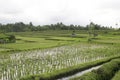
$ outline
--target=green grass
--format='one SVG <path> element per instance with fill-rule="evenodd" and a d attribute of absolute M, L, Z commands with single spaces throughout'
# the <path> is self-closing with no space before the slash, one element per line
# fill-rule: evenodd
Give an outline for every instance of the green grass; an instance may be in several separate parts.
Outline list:
<path fill-rule="evenodd" d="M 76 31 L 76 36 L 77 37 L 73 38 L 71 36 L 72 31 L 64 30 L 62 31 L 48 31 L 32 32 L 25 32 L 9 33 L 6 34 L 13 34 L 15 35 L 17 40 L 16 43 L 10 43 L 4 44 L 0 44 L 0 48 L 5 49 L 10 49 L 16 51 L 14 50 L 19 51 L 30 50 L 37 49 L 41 49 L 53 47 L 65 45 L 72 44 L 78 42 L 76 43 L 81 42 L 79 43 L 87 42 L 88 38 L 88 36 L 87 31 Z M 93 42 L 100 43 L 100 44 L 103 43 L 103 44 L 106 43 L 113 43 L 117 44 L 119 43 L 120 45 L 120 36 L 118 35 L 113 35 L 119 33 L 117 32 L 109 32 L 109 34 L 104 34 L 102 33 L 103 31 L 102 32 L 98 31 L 99 34 L 97 38 L 92 40 Z"/>
<path fill-rule="evenodd" d="M 119 70 L 112 79 L 113 80 L 120 80 L 120 70 Z"/>
<path fill-rule="evenodd" d="M 79 77 L 73 78 L 70 80 L 110 80 L 119 69 L 120 65 L 119 66 L 120 62 L 120 58 L 118 59 L 116 59 L 102 65 L 102 67 L 98 68 L 100 69 L 94 70 L 83 75 Z"/>
<path fill-rule="evenodd" d="M 16 43 L 14 43 L 0 44 L 1 49 L 2 48 L 9 49 L 19 51 L 24 50 L 22 51 L 26 50 L 41 49 L 53 47 L 60 46 L 64 45 L 69 44 L 75 43 L 81 41 L 85 41 L 82 39 L 77 38 L 73 38 L 70 36 L 67 37 L 61 36 L 58 35 L 62 35 L 64 34 L 61 32 L 60 34 L 60 32 L 57 34 L 56 35 L 57 32 L 52 31 L 50 32 L 45 33 L 47 32 L 27 32 L 11 33 L 6 33 L 8 34 L 12 34 L 16 35 Z M 67 35 L 68 35 L 67 33 L 63 35 Z"/>

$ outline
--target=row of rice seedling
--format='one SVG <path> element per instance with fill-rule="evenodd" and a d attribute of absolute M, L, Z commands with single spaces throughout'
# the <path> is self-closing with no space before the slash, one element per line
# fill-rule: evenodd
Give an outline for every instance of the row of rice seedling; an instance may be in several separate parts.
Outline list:
<path fill-rule="evenodd" d="M 0 80 L 18 80 L 22 77 L 30 75 L 33 75 L 47 73 L 45 74 L 53 72 L 57 70 L 66 69 L 66 68 L 80 64 L 86 63 L 94 61 L 99 60 L 110 57 L 118 56 L 119 55 L 118 50 L 118 48 L 109 47 L 105 45 L 93 44 L 80 44 L 78 45 L 66 46 L 54 48 L 52 49 L 39 50 L 23 52 L 11 54 L 8 54 L 7 57 L 5 56 L 4 55 L 0 62 Z"/>
<path fill-rule="evenodd" d="M 111 61 L 102 65 L 99 69 L 95 70 L 94 70 L 83 75 L 79 77 L 76 77 L 69 80 L 111 80 L 111 79 L 114 75 L 120 68 L 120 58 L 118 59 L 114 59 Z M 117 75 L 116 75 L 117 77 L 119 76 Z M 116 78 L 112 79 L 115 80 L 115 79 Z"/>

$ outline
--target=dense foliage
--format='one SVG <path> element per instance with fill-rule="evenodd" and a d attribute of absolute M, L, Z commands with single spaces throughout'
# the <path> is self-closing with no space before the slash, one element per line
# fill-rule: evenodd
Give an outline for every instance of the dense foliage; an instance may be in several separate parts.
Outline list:
<path fill-rule="evenodd" d="M 14 35 L 12 35 L 0 34 L 0 44 L 8 43 L 12 43 L 16 42 L 16 39 Z"/>
<path fill-rule="evenodd" d="M 51 30 L 89 30 L 89 27 L 91 23 L 90 24 L 86 26 L 75 25 L 71 24 L 72 25 L 66 25 L 61 22 L 61 23 L 46 25 L 44 25 L 40 26 L 42 25 L 36 26 L 34 26 L 31 21 L 29 24 L 25 24 L 22 22 L 15 22 L 17 23 L 7 24 L 6 25 L 0 24 L 0 32 L 17 32 L 32 31 L 36 31 Z M 94 29 L 97 30 L 109 30 L 113 28 L 109 27 L 111 28 L 107 27 L 106 27 L 96 24 L 92 23 L 94 25 Z"/>

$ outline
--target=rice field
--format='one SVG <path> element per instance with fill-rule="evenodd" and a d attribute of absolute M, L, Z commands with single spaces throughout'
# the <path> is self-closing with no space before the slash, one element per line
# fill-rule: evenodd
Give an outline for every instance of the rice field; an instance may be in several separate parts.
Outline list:
<path fill-rule="evenodd" d="M 102 59 L 113 56 L 115 56 L 119 55 L 119 53 L 115 53 L 116 49 L 112 49 L 114 48 L 106 45 L 94 44 L 75 44 L 77 45 L 65 46 L 55 48 L 40 50 L 29 51 L 17 53 L 6 55 L 8 56 L 1 56 L 0 65 L 1 63 L 0 69 L 1 69 L 0 71 L 1 75 L 0 73 L 1 80 L 19 80 L 21 77 L 29 75 L 33 75 L 37 74 L 48 73 L 53 72 L 53 71 L 62 69 L 67 68 L 71 66 L 76 66 L 74 65 L 82 64 L 88 62 L 90 62 Z M 107 51 L 111 50 L 111 49 L 115 52 L 113 53 L 105 52 Z"/>
<path fill-rule="evenodd" d="M 87 34 L 77 34 L 78 37 L 74 38 L 72 38 L 66 33 L 62 33 L 58 35 L 51 33 L 53 34 L 45 33 L 47 34 L 41 33 L 36 33 L 32 35 L 30 34 L 32 33 L 16 33 L 17 38 L 17 42 L 16 43 L 4 44 L 0 44 L 0 80 L 20 80 L 20 78 L 31 75 L 36 75 L 53 73 L 58 70 L 66 69 L 70 67 L 75 66 L 82 64 L 89 63 L 98 60 L 107 59 L 105 58 L 120 56 L 120 36 L 116 35 L 118 36 L 111 35 L 106 37 L 107 36 L 103 35 L 98 36 L 98 40 L 94 40 L 91 42 L 87 42 Z M 9 51 L 7 52 L 4 51 Z"/>

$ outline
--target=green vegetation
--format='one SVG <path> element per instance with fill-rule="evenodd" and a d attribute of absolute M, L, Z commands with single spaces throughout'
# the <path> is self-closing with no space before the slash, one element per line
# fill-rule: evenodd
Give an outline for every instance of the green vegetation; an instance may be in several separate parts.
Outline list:
<path fill-rule="evenodd" d="M 56 36 L 52 35 L 54 36 L 50 36 L 55 33 L 47 33 L 49 34 L 48 36 L 46 32 L 40 33 L 42 32 L 27 32 L 29 33 L 25 32 L 21 33 L 23 32 L 20 33 L 17 33 L 15 34 L 16 38 L 16 43 L 5 44 L 1 44 L 0 47 L 5 49 L 9 49 L 13 51 L 13 50 L 16 51 L 31 50 L 37 49 L 41 49 L 55 47 L 63 45 L 75 43 L 79 42 L 79 38 L 71 38 L 70 36 L 68 37 L 64 37 L 60 36 L 62 37 L 55 35 Z"/>
<path fill-rule="evenodd" d="M 102 67 L 98 68 L 100 69 L 94 70 L 91 72 L 85 74 L 80 77 L 77 77 L 70 80 L 110 80 L 114 75 L 120 68 L 120 64 L 119 66 L 120 62 L 120 59 L 117 59 L 113 60 L 107 63 L 102 65 Z"/>
<path fill-rule="evenodd" d="M 119 80 L 120 78 L 120 69 L 115 75 L 112 80 Z"/>
<path fill-rule="evenodd" d="M 15 43 L 16 39 L 14 35 L 12 35 L 0 34 L 0 44 L 11 43 Z"/>
<path fill-rule="evenodd" d="M 72 31 L 68 31 L 65 30 L 61 31 L 48 31 L 32 32 L 27 32 L 7 33 L 9 35 L 15 35 L 16 39 L 16 43 L 0 44 L 0 47 L 3 49 L 7 49 L 9 51 L 19 51 L 30 50 L 41 49 L 54 47 L 59 46 L 70 44 L 77 43 L 86 43 L 88 39 L 88 35 L 87 31 L 78 31 L 80 30 L 75 31 L 76 36 L 73 38 L 71 38 L 71 35 Z M 97 31 L 99 35 L 95 38 L 91 38 L 92 42 L 90 43 L 94 42 L 92 43 L 110 44 L 115 43 L 119 44 L 120 43 L 119 38 L 120 40 L 120 36 L 119 35 L 115 35 L 116 33 L 116 31 L 112 31 L 108 33 L 110 34 L 104 34 L 104 31 Z M 119 34 L 119 31 L 118 32 Z"/>
<path fill-rule="evenodd" d="M 70 75 L 72 75 L 76 73 L 84 70 L 92 67 L 95 66 L 108 62 L 113 59 L 116 58 L 120 58 L 118 57 L 113 57 L 105 59 L 104 59 L 93 61 L 88 63 L 80 64 L 76 66 L 72 66 L 66 69 L 57 70 L 52 73 L 43 74 L 39 75 L 32 75 L 21 78 L 20 80 L 30 80 L 28 79 L 37 80 L 55 80 L 60 78 L 63 77 Z M 80 79 L 83 80 L 89 80 L 89 78 L 90 77 L 89 75 L 87 79 Z M 72 80 L 79 80 L 79 78 L 75 78 Z M 103 80 L 105 79 L 101 79 L 99 80 Z M 90 80 L 94 80 L 92 79 L 90 79 Z M 94 77 L 93 74 L 92 76 Z"/>
<path fill-rule="evenodd" d="M 89 25 L 85 26 L 76 25 L 70 24 L 72 25 L 66 25 L 61 22 L 56 24 L 44 25 L 40 26 L 42 25 L 34 26 L 31 21 L 29 24 L 25 24 L 22 22 L 17 22 L 13 24 L 5 24 L 7 25 L 0 24 L 0 32 L 6 33 L 7 32 L 24 32 L 35 31 L 39 31 L 54 30 L 89 30 L 89 26 L 90 28 L 91 24 L 92 23 L 93 27 L 94 25 L 94 30 L 115 30 L 112 28 L 110 28 L 106 26 L 107 27 L 99 25 L 94 23 L 92 21 Z"/>
<path fill-rule="evenodd" d="M 98 34 L 98 36 L 94 37 L 95 36 L 91 37 L 91 41 L 89 43 L 88 41 L 89 35 L 87 30 L 76 30 L 74 31 L 75 37 L 71 36 L 72 33 L 73 35 L 73 30 L 43 30 L 45 31 L 19 32 L 14 32 L 4 33 L 7 35 L 15 35 L 16 42 L 12 43 L 0 44 L 0 79 L 3 80 L 20 80 L 18 79 L 25 80 L 40 80 L 38 79 L 47 80 L 51 80 L 55 79 L 74 74 L 75 73 L 86 69 L 103 63 L 110 61 L 111 59 L 120 57 L 120 38 L 119 34 L 120 32 L 116 30 L 107 30 L 107 34 L 105 30 L 95 30 Z"/>

